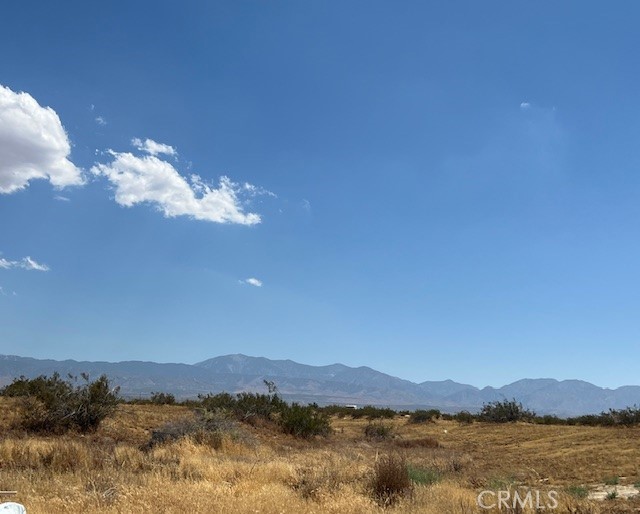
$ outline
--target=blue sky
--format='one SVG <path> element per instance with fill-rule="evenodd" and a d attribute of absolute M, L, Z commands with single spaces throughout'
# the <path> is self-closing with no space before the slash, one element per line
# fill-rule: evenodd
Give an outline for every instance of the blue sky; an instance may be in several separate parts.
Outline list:
<path fill-rule="evenodd" d="M 640 359 L 640 202 L 640 74 L 637 63 L 639 5 L 629 1 L 606 6 L 595 2 L 121 2 L 22 2 L 7 3 L 0 18 L 0 265 L 0 352 L 42 358 L 115 361 L 132 359 L 191 363 L 232 352 L 318 364 L 366 365 L 413 381 L 452 379 L 477 385 L 501 385 L 523 377 L 581 378 L 607 387 L 639 383 L 637 364 Z"/>

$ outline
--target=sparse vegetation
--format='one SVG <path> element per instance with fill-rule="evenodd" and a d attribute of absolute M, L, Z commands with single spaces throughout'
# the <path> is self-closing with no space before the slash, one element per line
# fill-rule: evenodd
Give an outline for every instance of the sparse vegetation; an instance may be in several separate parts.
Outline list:
<path fill-rule="evenodd" d="M 148 451 L 161 444 L 173 442 L 188 437 L 198 444 L 205 444 L 218 450 L 222 445 L 224 437 L 235 439 L 245 438 L 239 428 L 237 423 L 220 411 L 213 411 L 199 410 L 195 412 L 195 417 L 188 417 L 167 423 L 157 429 L 153 430 L 150 440 L 143 448 Z"/>
<path fill-rule="evenodd" d="M 431 468 L 419 467 L 411 465 L 407 466 L 408 471 L 410 480 L 417 485 L 431 485 L 441 480 L 442 474 L 437 470 Z"/>
<path fill-rule="evenodd" d="M 231 514 L 309 512 L 371 514 L 383 511 L 414 514 L 477 513 L 477 491 L 511 489 L 522 486 L 546 491 L 551 485 L 561 491 L 557 513 L 628 514 L 640 507 L 640 500 L 626 500 L 621 487 L 612 502 L 588 500 L 586 487 L 573 484 L 599 484 L 624 475 L 626 484 L 640 481 L 635 457 L 640 427 L 632 426 L 623 430 L 613 427 L 558 426 L 535 423 L 461 423 L 441 418 L 429 423 L 408 423 L 405 417 L 372 420 L 332 417 L 333 435 L 310 440 L 285 433 L 282 421 L 286 407 L 271 411 L 269 419 L 242 422 L 234 408 L 236 395 L 216 396 L 217 407 L 207 410 L 198 402 L 168 405 L 151 403 L 117 404 L 114 414 L 106 418 L 93 433 L 26 433 L 19 426 L 24 396 L 0 398 L 0 489 L 19 490 L 17 501 L 26 504 L 29 514 L 62 514 L 69 511 L 102 514 L 117 512 L 189 512 L 208 514 L 214 509 Z M 379 424 L 389 427 L 395 438 L 367 439 L 365 427 Z M 329 415 L 316 405 L 297 406 L 304 411 Z"/>
<path fill-rule="evenodd" d="M 370 420 L 379 419 L 393 419 L 397 413 L 393 409 L 376 407 L 371 405 L 366 405 L 361 408 L 355 409 L 350 409 L 350 415 L 353 419 L 357 419 L 366 418 Z"/>
<path fill-rule="evenodd" d="M 379 441 L 393 438 L 394 434 L 394 428 L 392 424 L 381 421 L 374 421 L 368 423 L 364 428 L 364 433 L 367 439 L 371 440 L 375 440 Z"/>
<path fill-rule="evenodd" d="M 158 392 L 152 392 L 150 398 L 150 403 L 157 405 L 176 405 L 176 399 L 174 395 L 170 393 Z"/>
<path fill-rule="evenodd" d="M 297 403 L 289 404 L 280 398 L 276 386 L 273 382 L 265 381 L 269 394 L 243 392 L 233 396 L 227 393 L 221 393 L 213 395 L 199 396 L 200 406 L 210 412 L 216 412 L 227 413 L 239 421 L 253 425 L 264 423 L 271 423 L 280 427 L 283 432 L 301 438 L 308 438 L 316 436 L 328 436 L 331 432 L 331 422 L 329 416 L 316 405 L 303 406 Z"/>
<path fill-rule="evenodd" d="M 576 498 L 581 499 L 586 498 L 588 495 L 588 490 L 586 487 L 579 485 L 581 486 L 575 485 L 571 485 L 566 488 L 567 493 Z"/>

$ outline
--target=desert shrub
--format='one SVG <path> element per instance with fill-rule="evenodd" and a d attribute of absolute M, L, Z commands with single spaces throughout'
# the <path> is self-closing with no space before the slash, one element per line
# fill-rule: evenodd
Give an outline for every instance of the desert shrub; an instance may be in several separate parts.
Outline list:
<path fill-rule="evenodd" d="M 571 425 L 598 426 L 614 426 L 616 423 L 616 418 L 614 414 L 619 411 L 602 412 L 601 414 L 590 414 L 569 418 L 566 420 L 566 424 Z"/>
<path fill-rule="evenodd" d="M 235 440 L 244 438 L 236 422 L 219 411 L 212 411 L 200 410 L 195 412 L 195 417 L 183 419 L 167 423 L 153 431 L 150 439 L 143 449 L 148 450 L 158 445 L 175 441 L 189 436 L 194 442 L 220 449 L 225 436 Z"/>
<path fill-rule="evenodd" d="M 564 420 L 555 415 L 542 415 L 544 416 L 539 416 L 535 418 L 535 422 L 539 424 L 548 425 L 559 425 L 566 424 L 566 420 Z"/>
<path fill-rule="evenodd" d="M 419 423 L 434 422 L 434 420 L 441 417 L 441 413 L 439 410 L 435 409 L 426 410 L 422 409 L 418 409 L 410 414 L 407 422 L 417 424 Z"/>
<path fill-rule="evenodd" d="M 322 412 L 330 416 L 335 416 L 339 418 L 344 418 L 348 416 L 353 418 L 355 412 L 355 417 L 358 417 L 358 413 L 359 409 L 354 406 L 339 405 L 333 404 L 324 406 L 318 408 L 322 411 Z"/>
<path fill-rule="evenodd" d="M 463 424 L 469 424 L 473 423 L 475 419 L 474 415 L 467 411 L 463 410 L 451 416 L 452 417 L 450 418 Z"/>
<path fill-rule="evenodd" d="M 281 412 L 288 406 L 277 393 L 277 389 L 272 382 L 264 381 L 269 390 L 268 394 L 244 392 L 239 393 L 234 396 L 224 392 L 213 395 L 199 395 L 200 406 L 209 411 L 213 411 L 218 410 L 230 413 L 238 420 L 252 424 L 259 420 L 267 420 L 271 421 L 275 413 Z"/>
<path fill-rule="evenodd" d="M 302 406 L 296 403 L 292 404 L 281 410 L 279 422 L 283 432 L 302 438 L 310 438 L 316 436 L 327 436 L 332 432 L 329 416 L 322 412 L 312 405 Z"/>
<path fill-rule="evenodd" d="M 640 408 L 635 405 L 632 407 L 628 407 L 624 409 L 618 410 L 611 409 L 608 414 L 613 420 L 613 423 L 617 425 L 631 426 L 633 425 L 640 424 Z"/>
<path fill-rule="evenodd" d="M 150 403 L 156 405 L 176 405 L 176 399 L 174 395 L 170 393 L 158 392 L 152 392 L 150 398 Z"/>
<path fill-rule="evenodd" d="M 308 438 L 318 435 L 327 436 L 331 433 L 329 414 L 315 404 L 304 406 L 295 403 L 289 404 L 281 399 L 273 382 L 265 381 L 265 384 L 268 388 L 268 394 L 241 392 L 234 396 L 228 393 L 221 393 L 214 395 L 199 396 L 199 405 L 207 411 L 227 413 L 239 421 L 253 425 L 263 422 L 277 423 L 283 432 L 297 437 Z"/>
<path fill-rule="evenodd" d="M 238 419 L 251 423 L 257 418 L 268 420 L 272 419 L 273 414 L 281 411 L 285 408 L 286 404 L 277 394 L 263 394 L 243 392 L 237 395 L 233 411 Z"/>
<path fill-rule="evenodd" d="M 198 395 L 199 402 L 199 406 L 209 411 L 223 410 L 231 412 L 233 411 L 236 403 L 236 398 L 232 395 L 226 392 L 222 392 L 217 394 Z"/>
<path fill-rule="evenodd" d="M 355 419 L 366 418 L 371 420 L 376 419 L 393 419 L 397 413 L 393 409 L 376 407 L 371 405 L 366 405 L 361 408 L 357 409 L 352 409 L 349 414 Z"/>
<path fill-rule="evenodd" d="M 119 401 L 118 388 L 111 388 L 107 377 L 103 375 L 91 383 L 87 374 L 81 374 L 82 383 L 78 384 L 77 377 L 70 377 L 66 380 L 61 379 L 58 372 L 49 377 L 42 376 L 32 379 L 21 377 L 3 389 L 2 395 L 23 397 L 21 425 L 25 430 L 36 432 L 63 433 L 70 430 L 76 430 L 80 432 L 94 432 L 105 418 L 113 413 Z"/>
<path fill-rule="evenodd" d="M 371 487 L 373 498 L 380 504 L 384 506 L 389 506 L 395 504 L 400 499 L 411 494 L 413 487 L 406 461 L 403 457 L 390 455 L 381 458 L 375 463 Z"/>
<path fill-rule="evenodd" d="M 524 408 L 522 404 L 514 400 L 495 401 L 484 404 L 478 416 L 481 421 L 496 423 L 503 423 L 521 421 L 531 421 L 536 417 L 535 413 Z"/>
<path fill-rule="evenodd" d="M 383 440 L 390 439 L 394 437 L 394 432 L 393 427 L 391 424 L 380 421 L 374 421 L 367 424 L 364 429 L 364 434 L 367 439 L 372 440 Z"/>

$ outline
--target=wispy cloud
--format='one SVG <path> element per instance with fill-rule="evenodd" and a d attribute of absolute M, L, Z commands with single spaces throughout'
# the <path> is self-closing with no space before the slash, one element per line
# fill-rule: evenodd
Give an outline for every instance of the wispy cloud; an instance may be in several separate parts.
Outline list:
<path fill-rule="evenodd" d="M 256 278 L 252 277 L 244 280 L 241 282 L 255 287 L 261 287 L 263 286 L 263 282 Z"/>
<path fill-rule="evenodd" d="M 235 183 L 225 176 L 221 177 L 217 187 L 208 184 L 198 175 L 192 174 L 189 180 L 182 176 L 172 164 L 153 155 L 139 157 L 127 152 L 123 153 L 108 151 L 114 160 L 108 164 L 97 163 L 91 170 L 94 175 L 106 177 L 115 188 L 115 200 L 118 204 L 127 207 L 146 202 L 154 204 L 166 217 L 187 216 L 194 219 L 219 223 L 230 223 L 248 225 L 260 224 L 261 218 L 257 213 L 245 213 L 242 198 L 246 188 Z"/>
<path fill-rule="evenodd" d="M 97 116 L 95 119 L 95 122 L 99 125 L 103 126 L 107 125 L 107 121 L 101 116 Z"/>
<path fill-rule="evenodd" d="M 63 196 L 59 195 L 55 195 L 57 196 L 54 196 L 54 199 L 58 201 L 69 202 L 70 200 L 70 198 Z"/>
<path fill-rule="evenodd" d="M 33 259 L 29 255 L 19 260 L 9 260 L 0 257 L 0 268 L 5 269 L 19 269 L 41 271 L 48 271 L 51 269 L 47 265 L 39 263 Z"/>
<path fill-rule="evenodd" d="M 251 197 L 262 196 L 268 196 L 273 198 L 277 198 L 276 194 L 264 188 L 250 184 L 246 182 L 242 185 L 242 189 Z"/>
<path fill-rule="evenodd" d="M 81 170 L 69 160 L 70 144 L 66 133 L 56 112 L 49 107 L 42 107 L 30 94 L 22 92 L 17 93 L 6 87 L 0 85 L 0 157 L 0 194 L 9 194 L 28 187 L 30 180 L 42 179 L 49 180 L 52 185 L 59 188 L 75 185 L 83 185 L 84 179 Z"/>
<path fill-rule="evenodd" d="M 135 138 L 130 142 L 135 148 L 150 155 L 155 156 L 162 154 L 172 156 L 176 156 L 177 152 L 175 148 L 169 145 L 160 143 L 148 138 L 143 141 L 139 138 Z"/>
<path fill-rule="evenodd" d="M 520 109 L 523 110 L 527 110 L 531 108 L 531 104 L 528 102 L 524 101 L 520 103 Z"/>

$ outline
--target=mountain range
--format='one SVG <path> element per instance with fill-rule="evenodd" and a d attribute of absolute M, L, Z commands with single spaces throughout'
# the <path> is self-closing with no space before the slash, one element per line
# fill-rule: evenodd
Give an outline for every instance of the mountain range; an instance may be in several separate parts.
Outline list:
<path fill-rule="evenodd" d="M 32 378 L 41 374 L 49 375 L 57 371 L 63 376 L 87 373 L 93 378 L 105 373 L 114 385 L 120 386 L 122 395 L 129 398 L 149 396 L 153 392 L 173 393 L 179 399 L 195 397 L 199 394 L 214 393 L 224 391 L 234 393 L 244 391 L 265 392 L 264 379 L 273 381 L 284 398 L 290 401 L 344 404 L 388 406 L 396 409 L 438 408 L 445 412 L 465 410 L 476 412 L 487 402 L 514 398 L 537 413 L 570 416 L 602 412 L 612 408 L 617 409 L 640 404 L 640 386 L 625 386 L 614 389 L 602 388 L 581 380 L 523 379 L 499 388 L 485 387 L 481 388 L 448 380 L 417 383 L 391 376 L 367 367 L 351 367 L 341 364 L 318 366 L 300 364 L 290 360 L 278 360 L 234 354 L 212 358 L 192 365 L 135 361 L 103 362 L 44 360 L 0 354 L 0 386 L 8 384 L 15 378 L 22 376 Z"/>

